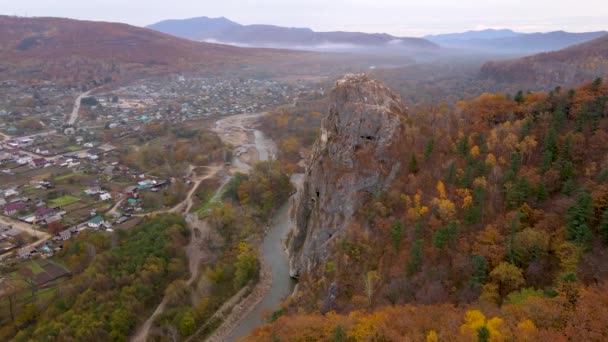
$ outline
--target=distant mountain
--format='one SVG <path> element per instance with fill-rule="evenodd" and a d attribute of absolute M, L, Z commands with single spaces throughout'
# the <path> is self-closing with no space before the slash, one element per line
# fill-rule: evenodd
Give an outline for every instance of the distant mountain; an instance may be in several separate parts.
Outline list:
<path fill-rule="evenodd" d="M 604 77 L 608 75 L 608 34 L 600 38 L 555 52 L 543 53 L 510 61 L 488 62 L 481 67 L 480 78 L 490 79 L 500 82 L 505 82 L 538 87 L 551 87 L 559 85 L 574 85 L 592 80 L 597 77 Z"/>
<path fill-rule="evenodd" d="M 463 41 L 487 39 L 495 39 L 511 37 L 517 36 L 522 34 L 508 29 L 502 29 L 498 30 L 494 29 L 485 29 L 487 30 L 472 31 L 468 31 L 461 33 L 451 33 L 447 34 L 429 35 L 422 38 L 438 43 L 454 41 Z"/>
<path fill-rule="evenodd" d="M 148 28 L 180 37 L 193 40 L 201 41 L 212 37 L 223 30 L 233 27 L 240 27 L 241 25 L 223 17 L 219 18 L 198 17 L 198 18 L 185 19 L 181 20 L 166 20 L 147 27 Z"/>
<path fill-rule="evenodd" d="M 582 33 L 572 33 L 561 31 L 557 31 L 545 33 L 520 33 L 509 30 L 484 30 L 482 31 L 470 31 L 462 33 L 438 35 L 424 37 L 427 39 L 444 47 L 463 49 L 470 49 L 520 54 L 526 54 L 559 50 L 574 45 L 586 42 L 602 36 L 608 33 L 607 31 L 590 32 Z"/>
<path fill-rule="evenodd" d="M 28 18 L 0 16 L 0 79 L 25 77 L 30 78 L 99 82 L 108 78 L 124 78 L 130 75 L 183 70 L 215 70 L 221 66 L 241 65 L 245 62 L 266 61 L 270 55 L 280 53 L 274 50 L 246 49 L 224 45 L 196 42 L 151 30 L 118 23 L 83 21 L 58 18 Z M 285 50 L 279 54 L 289 54 Z"/>
<path fill-rule="evenodd" d="M 408 38 L 398 37 L 386 34 L 373 34 L 354 32 L 316 32 L 308 28 L 292 28 L 270 25 L 241 25 L 224 18 L 213 18 L 201 17 L 182 20 L 167 20 L 148 26 L 148 28 L 185 38 L 197 40 L 224 43 L 236 45 L 256 47 L 286 48 L 304 50 L 343 51 L 355 51 L 370 52 L 377 50 L 400 52 L 413 52 L 437 50 L 438 46 L 430 41 L 420 38 Z"/>

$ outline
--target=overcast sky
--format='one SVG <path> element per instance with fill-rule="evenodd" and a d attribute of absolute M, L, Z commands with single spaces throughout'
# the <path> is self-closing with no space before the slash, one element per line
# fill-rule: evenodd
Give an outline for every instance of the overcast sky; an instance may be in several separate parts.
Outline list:
<path fill-rule="evenodd" d="M 243 24 L 271 24 L 293 27 L 308 27 L 320 31 L 336 30 L 374 32 L 384 32 L 404 36 L 418 36 L 437 33 L 457 32 L 474 29 L 493 28 L 509 28 L 525 32 L 560 30 L 577 32 L 599 30 L 608 30 L 608 0 L 442 0 L 0 0 L 0 13 L 8 15 L 31 16 L 56 16 L 73 18 L 122 22 L 140 26 L 144 26 L 164 19 L 183 18 L 202 16 L 216 17 L 223 16 Z"/>

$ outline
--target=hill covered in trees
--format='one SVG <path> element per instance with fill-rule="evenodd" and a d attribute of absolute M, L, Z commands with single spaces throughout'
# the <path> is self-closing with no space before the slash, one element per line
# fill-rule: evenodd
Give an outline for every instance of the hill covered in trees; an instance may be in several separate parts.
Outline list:
<path fill-rule="evenodd" d="M 334 220 L 348 221 L 345 230 L 304 234 L 305 238 L 323 240 L 322 249 L 316 249 L 316 257 L 300 262 L 298 291 L 270 318 L 274 322 L 253 332 L 247 339 L 251 341 L 280 340 L 386 341 L 425 340 L 499 341 L 503 340 L 530 341 L 605 340 L 608 336 L 605 323 L 608 316 L 606 289 L 608 270 L 604 262 L 608 253 L 608 86 L 600 78 L 571 90 L 557 88 L 549 92 L 505 94 L 485 94 L 469 101 L 461 101 L 451 110 L 423 107 L 410 108 L 403 119 L 398 146 L 389 151 L 392 166 L 400 163 L 402 167 L 389 182 L 373 191 L 360 192 L 362 203 L 354 205 L 352 217 L 343 216 Z M 360 146 L 352 155 L 345 152 L 334 154 L 313 153 L 324 169 L 334 168 L 332 182 L 340 184 L 342 178 L 351 179 L 368 168 L 387 168 L 377 172 L 388 176 L 390 169 L 385 162 L 365 164 L 368 147 Z M 382 107 L 365 103 L 376 98 L 361 90 L 366 97 L 344 105 L 331 104 L 331 116 L 347 109 L 367 111 L 373 116 Z M 327 206 L 316 207 L 314 184 L 310 183 L 313 204 L 308 214 L 297 213 L 296 221 L 303 215 L 323 220 L 322 211 L 331 211 Z M 320 145 L 333 148 L 342 135 L 322 130 Z M 399 108 L 393 93 L 386 108 Z M 348 160 L 358 166 L 352 173 L 346 164 Z M 341 196 L 342 188 L 338 187 L 333 196 Z M 340 101 L 353 98 L 337 94 Z M 377 144 L 371 138 L 366 144 Z"/>
<path fill-rule="evenodd" d="M 54 80 L 80 82 L 84 81 L 101 83 L 116 79 L 159 73 L 186 71 L 215 71 L 227 67 L 237 67 L 246 62 L 252 64 L 262 64 L 276 56 L 284 56 L 291 55 L 286 51 L 246 49 L 216 44 L 196 42 L 161 33 L 156 31 L 132 26 L 126 24 L 75 20 L 59 18 L 29 18 L 0 16 L 0 29 L 3 33 L 0 39 L 0 76 L 5 79 L 14 78 Z"/>
<path fill-rule="evenodd" d="M 510 61 L 488 62 L 481 68 L 480 77 L 486 79 L 491 79 L 499 82 L 514 83 L 524 86 L 536 88 L 541 87 L 570 86 L 582 83 L 596 77 L 602 77 L 608 75 L 608 34 L 594 40 L 558 51 L 543 53 Z"/>

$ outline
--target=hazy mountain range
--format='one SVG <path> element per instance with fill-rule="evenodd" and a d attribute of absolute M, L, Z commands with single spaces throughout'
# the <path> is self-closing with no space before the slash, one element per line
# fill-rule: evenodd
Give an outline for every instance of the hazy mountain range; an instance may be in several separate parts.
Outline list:
<path fill-rule="evenodd" d="M 521 33 L 506 29 L 500 30 L 486 30 L 425 36 L 421 38 L 407 37 L 398 37 L 383 33 L 374 34 L 355 32 L 316 32 L 308 28 L 293 28 L 270 25 L 242 25 L 225 18 L 198 17 L 184 20 L 166 20 L 146 27 L 156 30 L 192 40 L 224 43 L 242 46 L 284 48 L 310 50 L 367 52 L 403 52 L 410 53 L 438 51 L 440 46 L 452 50 L 471 50 L 489 53 L 516 54 L 522 55 L 557 50 L 597 38 L 608 33 L 606 31 L 578 33 L 559 31 L 544 33 Z"/>
<path fill-rule="evenodd" d="M 488 51 L 519 53 L 525 54 L 557 50 L 561 49 L 595 39 L 607 34 L 607 31 L 603 31 L 579 33 L 573 33 L 562 31 L 558 31 L 543 33 L 521 33 L 506 29 L 504 30 L 495 30 L 489 29 L 480 31 L 469 31 L 462 33 L 434 35 L 423 37 L 433 42 L 444 47 L 463 49 L 470 49 Z"/>
<path fill-rule="evenodd" d="M 355 32 L 316 32 L 308 28 L 292 28 L 270 25 L 242 25 L 224 18 L 216 18 L 201 17 L 192 19 L 176 20 L 167 20 L 148 26 L 148 28 L 185 38 L 200 41 L 216 42 L 249 47 L 265 47 L 331 51 L 352 51 L 361 50 L 365 52 L 373 52 L 379 49 L 396 52 L 411 52 L 432 51 L 440 49 L 437 45 L 425 39 L 406 37 L 398 37 L 382 33 L 374 34 Z"/>

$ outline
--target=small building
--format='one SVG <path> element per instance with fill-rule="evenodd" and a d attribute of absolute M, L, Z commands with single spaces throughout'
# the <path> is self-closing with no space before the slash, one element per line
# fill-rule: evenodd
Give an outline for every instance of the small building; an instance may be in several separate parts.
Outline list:
<path fill-rule="evenodd" d="M 134 198 L 129 198 L 127 201 L 127 205 L 131 207 L 136 207 L 138 204 L 138 200 Z"/>
<path fill-rule="evenodd" d="M 110 193 L 106 192 L 99 194 L 99 199 L 102 201 L 107 201 L 111 199 L 112 199 L 112 197 Z"/>
<path fill-rule="evenodd" d="M 9 216 L 13 215 L 26 208 L 27 208 L 27 205 L 24 203 L 13 203 L 6 205 L 4 208 L 4 214 L 8 216 Z"/>
<path fill-rule="evenodd" d="M 88 195 L 94 195 L 99 194 L 103 192 L 99 186 L 94 186 L 85 190 L 84 193 Z"/>
<path fill-rule="evenodd" d="M 17 254 L 19 258 L 23 258 L 24 259 L 28 258 L 37 253 L 36 247 L 32 246 L 27 246 L 18 250 Z"/>
<path fill-rule="evenodd" d="M 36 167 L 44 167 L 48 162 L 46 159 L 42 158 L 34 158 L 29 162 L 29 166 L 33 168 Z"/>
<path fill-rule="evenodd" d="M 33 159 L 32 157 L 26 156 L 27 157 L 22 157 L 18 159 L 17 158 L 17 163 L 21 165 L 23 165 L 31 163 Z"/>
<path fill-rule="evenodd" d="M 19 192 L 13 188 L 11 189 L 7 189 L 4 193 L 4 197 L 6 198 L 20 194 L 19 193 Z"/>
<path fill-rule="evenodd" d="M 38 220 L 40 220 L 54 215 L 55 211 L 54 209 L 45 207 L 39 207 L 35 212 L 35 214 Z"/>
<path fill-rule="evenodd" d="M 72 236 L 72 233 L 69 228 L 60 232 L 53 238 L 53 240 L 58 241 L 65 241 L 69 240 Z"/>
<path fill-rule="evenodd" d="M 135 186 L 129 186 L 125 188 L 124 192 L 127 198 L 137 198 L 138 196 L 138 188 Z"/>
<path fill-rule="evenodd" d="M 104 218 L 98 215 L 89 220 L 87 223 L 87 225 L 91 228 L 97 229 L 98 228 L 103 224 L 105 223 Z"/>

